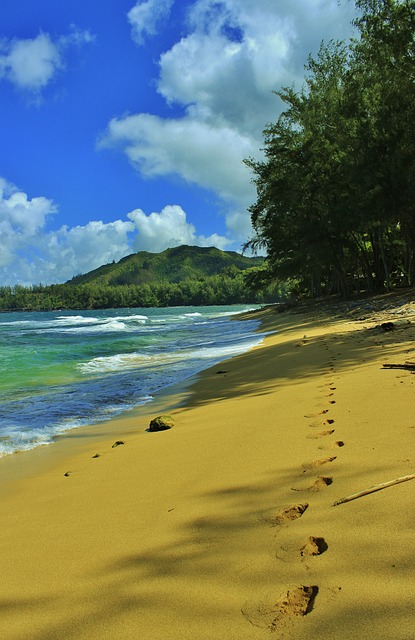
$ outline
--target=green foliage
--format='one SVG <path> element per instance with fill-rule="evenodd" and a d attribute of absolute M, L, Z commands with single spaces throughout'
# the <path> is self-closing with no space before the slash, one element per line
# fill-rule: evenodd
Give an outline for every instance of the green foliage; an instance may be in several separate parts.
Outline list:
<path fill-rule="evenodd" d="M 214 248 L 178 247 L 159 254 L 142 253 L 127 257 L 116 264 L 106 265 L 83 276 L 79 276 L 64 284 L 27 287 L 0 287 L 0 311 L 18 310 L 39 311 L 58 309 L 84 309 L 140 307 L 187 306 L 226 304 L 276 302 L 285 296 L 281 286 L 261 283 L 253 277 L 265 260 L 261 258 L 248 258 L 232 252 L 223 252 Z"/>
<path fill-rule="evenodd" d="M 213 247 L 206 248 L 183 245 L 156 254 L 141 252 L 125 257 L 117 263 L 105 265 L 84 275 L 74 277 L 70 282 L 74 284 L 85 284 L 89 283 L 117 285 L 140 285 L 150 283 L 167 281 L 180 283 L 186 280 L 195 280 L 219 274 L 229 268 L 244 270 L 263 263 L 263 258 L 249 258 L 234 252 L 225 252 Z"/>
<path fill-rule="evenodd" d="M 268 273 L 281 279 L 297 279 L 300 290 L 313 295 L 337 292 L 347 295 L 361 287 L 371 292 L 400 284 L 415 285 L 415 130 L 413 126 L 415 114 L 415 2 L 411 0 L 357 0 L 358 17 L 355 23 L 361 37 L 348 43 L 331 42 L 322 46 L 316 58 L 309 57 L 305 83 L 300 93 L 286 87 L 277 92 L 286 107 L 280 117 L 264 131 L 265 161 L 245 160 L 252 170 L 257 190 L 257 201 L 250 209 L 256 236 L 247 244 L 253 248 L 261 246 L 268 250 Z"/>

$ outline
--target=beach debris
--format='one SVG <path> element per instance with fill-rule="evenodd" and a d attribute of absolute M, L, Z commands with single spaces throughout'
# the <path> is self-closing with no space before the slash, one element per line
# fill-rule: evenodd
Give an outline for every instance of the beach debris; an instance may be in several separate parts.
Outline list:
<path fill-rule="evenodd" d="M 397 484 L 405 482 L 410 480 L 415 479 L 415 474 L 411 474 L 399 478 L 376 485 L 368 489 L 364 490 L 343 498 L 335 502 L 334 502 L 332 506 L 335 506 L 349 502 L 356 499 L 367 495 L 384 489 Z"/>
<path fill-rule="evenodd" d="M 315 556 L 320 555 L 325 552 L 328 548 L 327 544 L 323 537 L 309 536 L 308 542 L 300 549 L 301 556 Z"/>
<path fill-rule="evenodd" d="M 406 362 L 402 364 L 397 364 L 387 363 L 383 364 L 383 368 L 386 369 L 402 369 L 411 371 L 415 371 L 415 363 L 406 361 L 408 362 Z"/>
<path fill-rule="evenodd" d="M 244 616 L 252 625 L 273 631 L 285 626 L 290 620 L 307 615 L 312 611 L 315 598 L 319 590 L 318 586 L 306 586 L 300 585 L 291 588 L 276 601 L 271 595 L 267 595 L 265 599 L 258 604 L 252 604 L 248 602 L 243 606 L 241 611 Z"/>
<path fill-rule="evenodd" d="M 69 477 L 71 473 L 71 471 L 68 471 L 64 473 L 64 475 L 65 477 Z"/>
<path fill-rule="evenodd" d="M 390 321 L 385 322 L 377 326 L 380 328 L 385 332 L 389 332 L 395 329 L 396 328 L 407 326 L 411 324 L 411 321 L 407 319 L 399 319 L 395 321 L 394 322 Z"/>
<path fill-rule="evenodd" d="M 228 373 L 229 370 L 219 370 L 215 372 L 217 373 L 215 374 L 224 374 Z"/>
<path fill-rule="evenodd" d="M 161 415 L 151 419 L 148 430 L 150 432 L 154 432 L 167 430 L 173 427 L 175 423 L 172 417 L 168 415 Z"/>
<path fill-rule="evenodd" d="M 121 440 L 117 440 L 112 446 L 112 448 L 114 448 L 118 446 L 126 444 L 125 443 L 125 442 Z"/>
<path fill-rule="evenodd" d="M 95 454 L 91 457 L 94 459 L 100 457 L 100 454 L 98 453 Z"/>

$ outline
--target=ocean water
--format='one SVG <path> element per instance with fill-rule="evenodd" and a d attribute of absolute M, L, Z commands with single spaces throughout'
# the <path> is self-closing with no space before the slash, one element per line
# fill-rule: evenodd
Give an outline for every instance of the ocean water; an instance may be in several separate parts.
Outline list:
<path fill-rule="evenodd" d="M 0 313 L 0 456 L 50 443 L 62 432 L 87 424 L 96 424 L 132 407 L 151 401 L 157 391 L 183 380 L 224 359 L 248 350 L 261 342 L 263 336 L 256 332 L 260 323 L 254 319 L 241 322 L 231 320 L 236 314 L 247 310 L 247 306 L 235 306 L 159 308 L 17 313 Z"/>

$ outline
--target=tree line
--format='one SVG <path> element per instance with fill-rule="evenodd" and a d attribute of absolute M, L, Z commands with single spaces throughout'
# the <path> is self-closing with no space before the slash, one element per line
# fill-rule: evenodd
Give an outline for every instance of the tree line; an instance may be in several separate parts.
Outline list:
<path fill-rule="evenodd" d="M 299 91 L 287 86 L 274 93 L 284 102 L 284 110 L 275 122 L 268 125 L 264 131 L 264 160 L 249 158 L 244 161 L 252 170 L 258 200 L 249 208 L 255 235 L 246 245 L 252 249 L 265 248 L 267 252 L 267 277 L 294 281 L 299 292 L 314 296 L 336 293 L 346 296 L 363 289 L 370 294 L 397 286 L 415 286 L 415 0 L 356 0 L 356 36 L 347 42 L 331 41 L 321 45 L 318 55 L 308 59 L 304 84 Z"/>
<path fill-rule="evenodd" d="M 275 282 L 259 288 L 250 284 L 255 278 L 258 267 L 241 272 L 236 269 L 229 269 L 229 275 L 223 274 L 197 279 L 189 279 L 174 283 L 166 281 L 137 285 L 122 285 L 114 286 L 94 283 L 75 285 L 70 283 L 49 285 L 40 285 L 25 287 L 20 285 L 0 287 L 0 311 L 42 311 L 62 309 L 95 309 L 118 308 L 217 305 L 253 303 L 257 304 L 275 302 L 284 298 L 284 288 Z"/>

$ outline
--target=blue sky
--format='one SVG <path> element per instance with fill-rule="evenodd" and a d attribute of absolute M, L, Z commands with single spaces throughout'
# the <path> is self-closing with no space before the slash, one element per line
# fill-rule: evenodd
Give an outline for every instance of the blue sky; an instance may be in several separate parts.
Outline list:
<path fill-rule="evenodd" d="M 281 104 L 272 91 L 293 83 L 300 89 L 308 53 L 316 53 L 322 40 L 350 38 L 355 3 L 344 0 L 64 0 L 12 0 L 0 8 L 0 285 L 61 282 L 139 250 L 158 252 L 175 245 L 190 244 L 239 251 L 252 232 L 247 207 L 255 201 L 255 190 L 242 160 L 249 156 L 260 158 L 264 125 L 277 119 Z"/>

